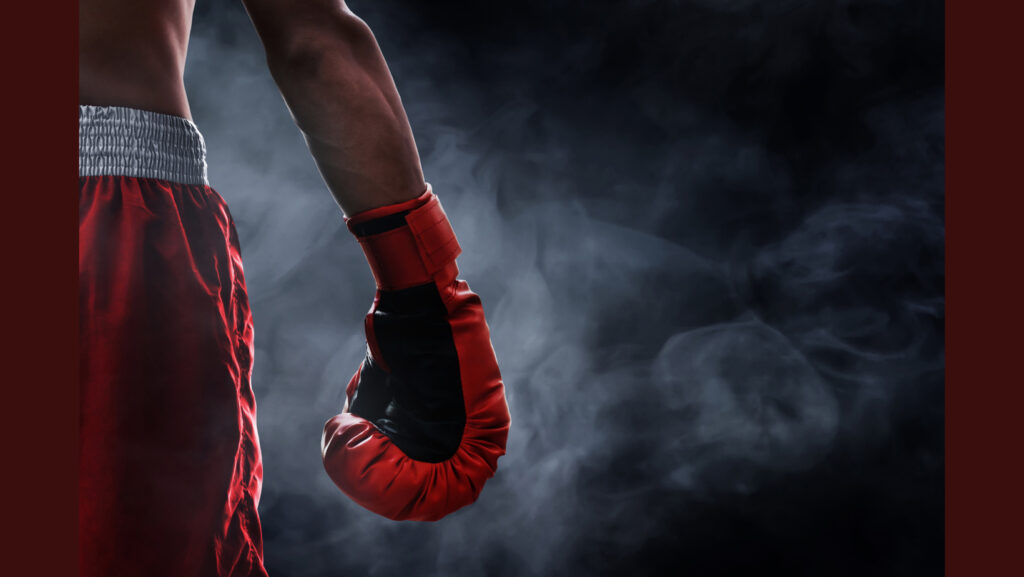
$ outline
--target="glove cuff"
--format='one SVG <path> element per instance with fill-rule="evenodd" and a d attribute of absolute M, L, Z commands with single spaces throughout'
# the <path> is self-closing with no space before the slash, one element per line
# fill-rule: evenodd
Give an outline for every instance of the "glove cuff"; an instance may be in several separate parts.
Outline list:
<path fill-rule="evenodd" d="M 441 285 L 454 281 L 459 272 L 454 260 L 462 252 L 446 214 L 427 183 L 425 193 L 414 199 L 361 212 L 345 220 L 347 225 L 360 243 L 379 290 L 394 291 L 430 283 Z"/>

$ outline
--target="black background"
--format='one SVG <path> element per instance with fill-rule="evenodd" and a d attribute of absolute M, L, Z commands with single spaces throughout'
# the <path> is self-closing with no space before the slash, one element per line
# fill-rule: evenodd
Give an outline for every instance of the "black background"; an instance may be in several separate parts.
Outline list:
<path fill-rule="evenodd" d="M 319 426 L 341 406 L 342 390 L 362 354 L 361 319 L 372 296 L 372 281 L 268 75 L 258 41 L 239 3 L 198 3 L 186 80 L 196 121 L 208 140 L 212 183 L 229 202 L 238 223 L 256 323 L 256 390 L 265 463 L 263 518 L 267 565 L 273 576 L 658 574 L 933 575 L 942 568 L 943 428 L 943 17 L 941 2 L 700 0 L 687 2 L 351 2 L 375 30 L 409 112 L 428 178 L 441 197 L 466 250 L 459 267 L 484 300 L 514 419 L 508 454 L 477 504 L 435 524 L 393 523 L 364 512 L 336 490 L 320 469 Z"/>

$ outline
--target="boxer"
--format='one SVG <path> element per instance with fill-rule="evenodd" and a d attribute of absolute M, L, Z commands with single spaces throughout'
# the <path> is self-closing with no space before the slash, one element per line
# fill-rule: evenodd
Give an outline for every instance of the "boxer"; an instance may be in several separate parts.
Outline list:
<path fill-rule="evenodd" d="M 253 330 L 237 236 L 228 207 L 207 181 L 204 140 L 192 121 L 182 80 L 194 0 L 80 0 L 80 446 L 80 563 L 82 575 L 265 576 L 258 511 L 262 468 L 251 385 Z M 243 0 L 265 48 L 268 66 L 329 188 L 366 257 L 377 286 L 365 321 L 366 355 L 347 385 L 345 407 L 325 425 L 321 446 L 325 470 L 342 492 L 369 510 L 392 519 L 437 520 L 474 501 L 504 453 L 510 420 L 503 387 L 480 300 L 459 276 L 456 259 L 462 250 L 439 200 L 425 180 L 404 108 L 372 32 L 341 0 Z"/>

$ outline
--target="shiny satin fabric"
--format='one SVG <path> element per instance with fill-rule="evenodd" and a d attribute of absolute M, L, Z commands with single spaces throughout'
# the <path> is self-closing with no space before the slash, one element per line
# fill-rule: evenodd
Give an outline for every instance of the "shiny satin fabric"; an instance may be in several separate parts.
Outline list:
<path fill-rule="evenodd" d="M 236 231 L 225 202 L 210 186 L 122 176 L 85 176 L 80 179 L 79 247 L 80 463 L 79 518 L 81 576 L 86 577 L 132 576 L 163 577 L 215 576 L 220 577 L 265 576 L 258 509 L 263 469 L 256 426 L 256 406 L 250 384 L 253 348 L 253 328 Z"/>

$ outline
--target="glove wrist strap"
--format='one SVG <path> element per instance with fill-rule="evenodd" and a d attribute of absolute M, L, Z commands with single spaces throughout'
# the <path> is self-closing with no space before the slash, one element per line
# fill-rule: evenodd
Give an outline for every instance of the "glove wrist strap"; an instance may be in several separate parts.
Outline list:
<path fill-rule="evenodd" d="M 347 227 L 359 240 L 379 290 L 393 291 L 430 283 L 442 284 L 453 281 L 459 275 L 455 259 L 462 252 L 444 210 L 428 184 L 424 193 L 415 199 L 362 212 L 346 220 Z"/>

